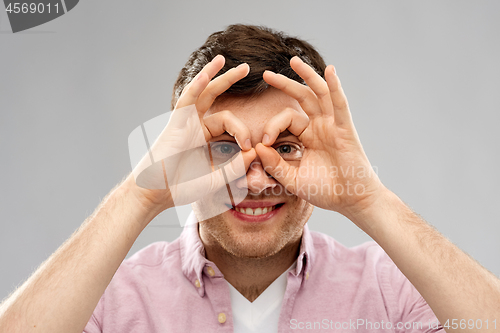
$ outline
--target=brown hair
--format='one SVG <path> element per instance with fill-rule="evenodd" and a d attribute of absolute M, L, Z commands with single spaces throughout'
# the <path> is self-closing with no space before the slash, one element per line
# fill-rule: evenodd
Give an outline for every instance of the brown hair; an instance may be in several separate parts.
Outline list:
<path fill-rule="evenodd" d="M 297 56 L 310 65 L 323 78 L 326 65 L 323 59 L 313 46 L 307 42 L 287 35 L 285 33 L 261 26 L 236 24 L 228 26 L 225 30 L 211 34 L 203 45 L 192 53 L 185 65 L 180 72 L 174 86 L 171 104 L 173 110 L 183 89 L 196 75 L 199 71 L 217 55 L 221 53 L 225 58 L 225 65 L 216 76 L 220 75 L 242 63 L 248 63 L 250 71 L 247 76 L 230 87 L 222 96 L 247 96 L 258 95 L 267 89 L 268 85 L 262 78 L 264 71 L 268 70 L 282 74 L 305 85 L 303 80 L 294 72 L 289 63 L 292 56 Z"/>

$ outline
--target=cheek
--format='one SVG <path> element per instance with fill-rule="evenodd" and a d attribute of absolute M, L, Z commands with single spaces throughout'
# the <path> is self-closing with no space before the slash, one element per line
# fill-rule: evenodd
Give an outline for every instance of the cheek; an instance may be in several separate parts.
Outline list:
<path fill-rule="evenodd" d="M 297 199 L 290 203 L 292 207 L 290 209 L 295 218 L 301 221 L 300 224 L 304 225 L 310 217 L 314 208 L 314 206 L 306 201 L 306 200 L 296 197 L 296 198 Z"/>

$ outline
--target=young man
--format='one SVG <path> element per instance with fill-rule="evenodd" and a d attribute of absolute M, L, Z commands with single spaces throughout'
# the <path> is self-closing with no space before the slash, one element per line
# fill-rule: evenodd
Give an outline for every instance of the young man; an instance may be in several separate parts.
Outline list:
<path fill-rule="evenodd" d="M 186 164 L 194 170 L 199 166 L 181 162 L 186 155 L 171 159 L 156 158 L 156 171 L 167 177 L 146 177 L 148 168 L 139 165 L 132 175 L 110 193 L 93 215 L 16 291 L 0 306 L 0 329 L 4 332 L 245 332 L 287 332 L 303 329 L 321 331 L 440 331 L 437 319 L 450 330 L 493 331 L 500 325 L 500 284 L 498 279 L 461 251 L 414 213 L 377 179 L 363 150 L 351 119 L 347 101 L 333 66 L 326 66 L 318 53 L 306 42 L 260 27 L 236 25 L 210 36 L 204 45 L 192 54 L 175 84 L 172 104 L 174 109 L 171 120 L 151 149 L 151 160 L 163 151 L 200 138 L 188 130 L 191 115 L 195 115 L 203 143 L 209 142 L 210 162 L 220 166 L 209 174 L 183 183 Z M 194 213 L 180 238 L 171 243 L 155 243 L 122 263 L 132 244 L 147 224 L 161 211 L 186 202 L 192 203 Z M 309 231 L 306 224 L 314 206 L 337 211 L 347 217 L 376 241 L 349 250 L 327 236 Z M 163 188 L 154 184 L 157 180 L 169 183 Z"/>

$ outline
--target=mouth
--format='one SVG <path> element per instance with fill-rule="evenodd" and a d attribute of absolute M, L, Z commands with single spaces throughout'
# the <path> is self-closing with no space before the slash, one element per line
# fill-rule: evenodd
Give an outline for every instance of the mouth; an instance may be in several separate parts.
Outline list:
<path fill-rule="evenodd" d="M 281 209 L 285 203 L 280 203 L 273 205 L 269 203 L 248 202 L 242 203 L 233 208 L 231 205 L 227 205 L 232 215 L 241 220 L 248 222 L 260 222 L 265 221 L 276 215 Z"/>

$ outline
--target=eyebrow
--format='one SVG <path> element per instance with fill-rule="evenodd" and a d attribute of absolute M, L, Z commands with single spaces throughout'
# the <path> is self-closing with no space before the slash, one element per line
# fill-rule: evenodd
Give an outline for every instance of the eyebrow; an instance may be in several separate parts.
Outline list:
<path fill-rule="evenodd" d="M 290 136 L 297 137 L 293 134 L 292 134 L 288 129 L 284 131 L 279 134 L 276 140 L 278 140 L 278 139 Z"/>
<path fill-rule="evenodd" d="M 226 131 L 225 132 L 216 137 L 214 137 L 210 140 L 212 140 L 222 137 L 228 137 L 232 139 L 233 139 L 235 138 Z"/>
<path fill-rule="evenodd" d="M 280 133 L 276 139 L 276 140 L 284 138 L 291 136 L 292 136 L 296 138 L 298 137 L 293 134 L 292 134 L 288 129 Z M 217 138 L 224 137 L 228 137 L 232 139 L 234 139 L 234 137 L 227 132 L 225 130 L 225 132 L 218 136 Z M 213 139 L 215 139 L 214 137 Z"/>

